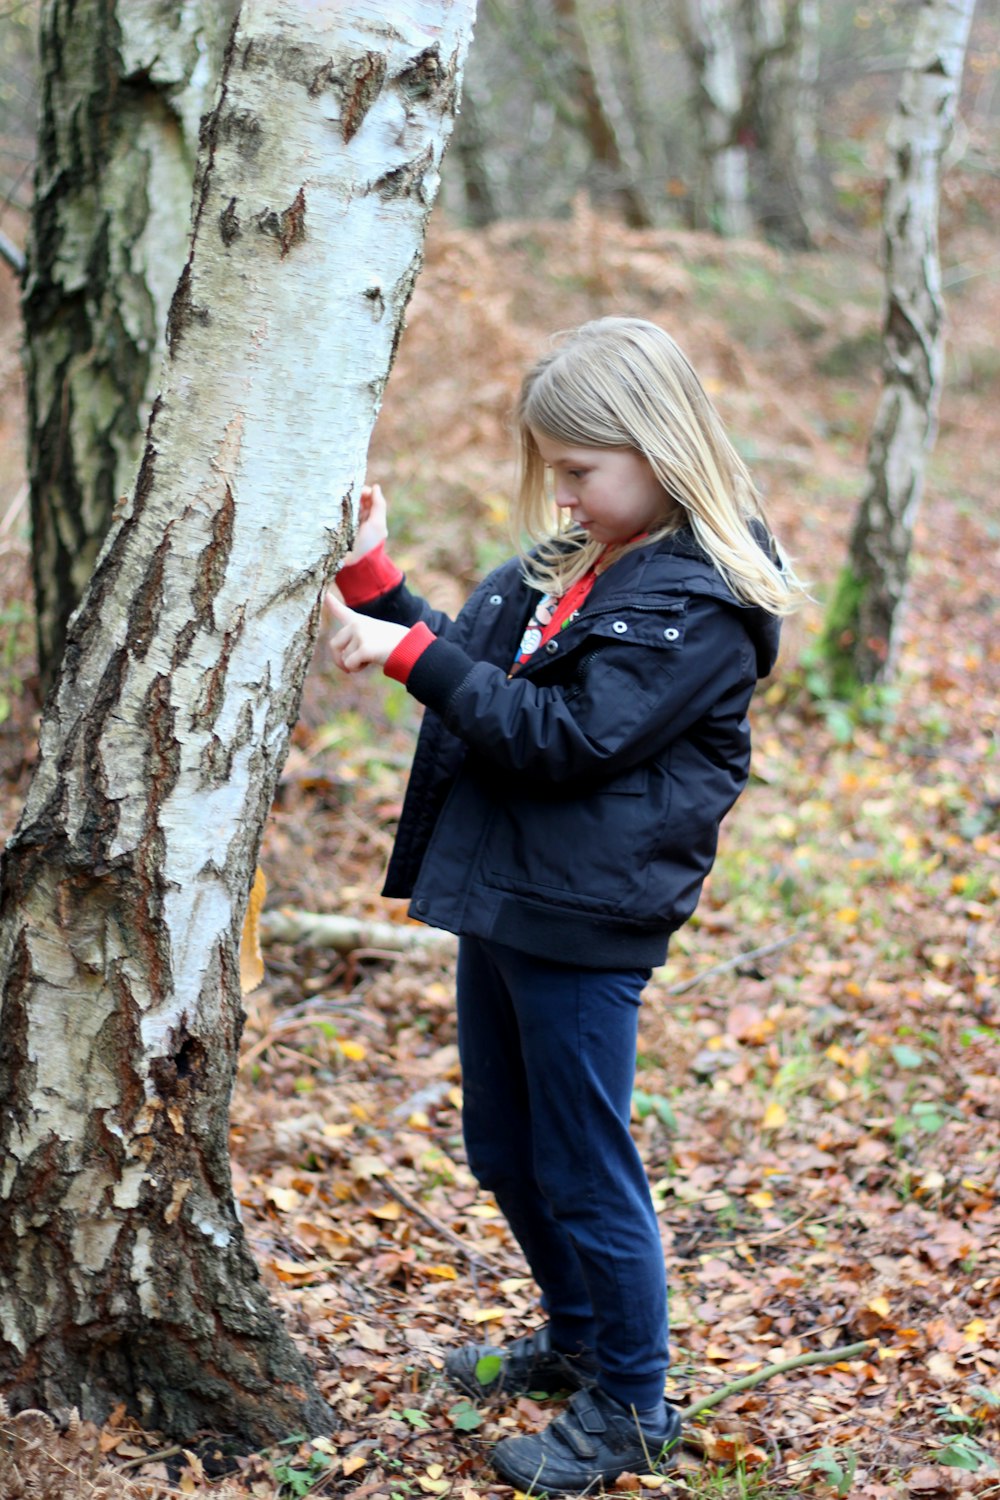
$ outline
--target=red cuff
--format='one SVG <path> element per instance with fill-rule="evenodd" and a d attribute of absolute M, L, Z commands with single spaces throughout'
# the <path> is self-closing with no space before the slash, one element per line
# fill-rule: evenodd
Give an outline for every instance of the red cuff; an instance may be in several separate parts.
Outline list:
<path fill-rule="evenodd" d="M 390 654 L 383 666 L 383 674 L 406 685 L 409 675 L 420 656 L 437 638 L 424 622 L 419 622 L 410 629 L 406 635 Z"/>
<path fill-rule="evenodd" d="M 342 567 L 336 576 L 336 582 L 346 604 L 350 607 L 369 603 L 387 593 L 402 581 L 403 573 L 386 555 L 384 541 L 355 562 Z"/>

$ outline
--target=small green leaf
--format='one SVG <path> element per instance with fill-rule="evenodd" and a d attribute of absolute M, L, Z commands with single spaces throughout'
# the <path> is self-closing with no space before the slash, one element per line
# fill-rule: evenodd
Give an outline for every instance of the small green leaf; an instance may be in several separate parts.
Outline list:
<path fill-rule="evenodd" d="M 908 1045 L 902 1044 L 893 1045 L 892 1054 L 894 1059 L 899 1067 L 907 1069 L 914 1069 L 923 1065 L 924 1061 L 923 1054 Z"/>
<path fill-rule="evenodd" d="M 460 1431 L 466 1432 L 475 1430 L 483 1424 L 483 1417 L 469 1401 L 464 1400 L 455 1404 L 449 1411 L 449 1419 L 453 1427 Z"/>
<path fill-rule="evenodd" d="M 954 1439 L 943 1448 L 934 1452 L 931 1456 L 938 1464 L 971 1472 L 982 1470 L 995 1473 L 1000 1467 L 985 1449 L 972 1436 L 962 1435 Z"/>
<path fill-rule="evenodd" d="M 483 1355 L 477 1362 L 475 1368 L 475 1376 L 480 1385 L 485 1387 L 498 1377 L 501 1370 L 502 1360 L 499 1354 Z"/>
<path fill-rule="evenodd" d="M 429 1430 L 431 1425 L 427 1419 L 425 1413 L 418 1409 L 410 1408 L 405 1408 L 402 1413 L 403 1417 L 407 1421 L 415 1428 L 419 1430 Z"/>

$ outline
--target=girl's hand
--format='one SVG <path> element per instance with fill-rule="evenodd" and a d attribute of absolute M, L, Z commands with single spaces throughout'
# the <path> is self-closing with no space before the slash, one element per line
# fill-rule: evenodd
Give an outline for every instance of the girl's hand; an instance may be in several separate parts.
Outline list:
<path fill-rule="evenodd" d="M 355 563 L 387 539 L 387 503 L 379 484 L 362 487 L 359 503 L 359 523 L 351 551 L 343 559 L 341 567 Z"/>
<path fill-rule="evenodd" d="M 330 641 L 334 661 L 344 671 L 352 673 L 371 665 L 383 665 L 395 648 L 409 632 L 407 627 L 363 616 L 350 609 L 332 593 L 327 595 L 325 603 L 335 622 L 335 631 Z"/>

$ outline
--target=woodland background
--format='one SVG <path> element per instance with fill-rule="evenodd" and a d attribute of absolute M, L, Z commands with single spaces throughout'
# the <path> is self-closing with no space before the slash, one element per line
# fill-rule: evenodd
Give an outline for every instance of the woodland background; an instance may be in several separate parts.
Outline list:
<path fill-rule="evenodd" d="M 1000 16 L 982 0 L 967 57 L 962 116 L 942 194 L 942 241 L 949 355 L 939 437 L 930 465 L 898 680 L 859 710 L 830 699 L 809 657 L 857 502 L 877 384 L 881 285 L 877 254 L 882 145 L 916 8 L 905 1 L 859 6 L 828 2 L 823 9 L 819 112 L 825 211 L 815 251 L 689 228 L 695 151 L 684 61 L 661 7 L 633 5 L 650 139 L 644 192 L 657 208 L 656 228 L 628 229 L 603 201 L 581 136 L 561 121 L 544 52 L 544 6 L 483 10 L 468 76 L 498 221 L 472 226 L 456 140 L 370 462 L 390 497 L 394 555 L 437 602 L 454 606 L 507 547 L 503 513 L 513 474 L 506 421 L 521 372 L 551 331 L 606 312 L 634 312 L 664 323 L 688 351 L 764 490 L 772 519 L 818 601 L 787 627 L 780 669 L 757 697 L 752 785 L 730 818 L 702 905 L 650 986 L 643 1016 L 634 1126 L 657 1195 L 672 1286 L 673 1398 L 686 1403 L 771 1361 L 872 1337 L 867 1358 L 793 1373 L 727 1399 L 701 1428 L 703 1456 L 685 1451 L 674 1490 L 697 1497 L 1000 1495 L 1000 935 L 1000 772 L 995 751 L 1000 649 L 995 622 L 1000 535 L 995 456 L 1000 438 L 1000 99 Z M 439 1378 L 446 1346 L 475 1334 L 516 1337 L 537 1317 L 523 1264 L 490 1200 L 476 1192 L 462 1155 L 450 963 L 439 956 L 327 951 L 270 944 L 265 984 L 250 997 L 232 1124 L 235 1184 L 257 1260 L 341 1423 L 329 1440 L 289 1441 L 261 1455 L 227 1454 L 212 1439 L 179 1453 L 125 1419 L 55 1437 L 42 1421 L 0 1424 L 0 1496 L 302 1495 L 469 1497 L 497 1493 L 483 1459 L 496 1436 L 550 1417 L 534 1400 L 476 1410 Z M 270 905 L 404 922 L 403 908 L 378 896 L 416 726 L 415 706 L 394 683 L 336 676 L 321 646 L 262 851 Z M 33 759 L 38 713 L 27 549 L 17 285 L 0 267 L 0 836 L 14 827 Z M 0 229 L 21 244 L 33 153 L 33 4 L 0 13 Z M 620 7 L 590 12 L 606 55 L 621 70 Z M 646 1475 L 625 1485 L 653 1494 L 663 1483 Z"/>

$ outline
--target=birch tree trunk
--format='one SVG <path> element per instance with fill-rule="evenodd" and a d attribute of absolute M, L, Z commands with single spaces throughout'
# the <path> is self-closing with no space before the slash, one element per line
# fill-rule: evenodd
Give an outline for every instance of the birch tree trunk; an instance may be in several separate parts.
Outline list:
<path fill-rule="evenodd" d="M 848 559 L 827 614 L 824 637 L 836 692 L 847 697 L 857 686 L 888 679 L 893 672 L 916 515 L 922 493 L 926 458 L 935 436 L 943 366 L 942 307 L 937 234 L 941 159 L 953 129 L 965 51 L 976 0 L 924 0 L 888 139 L 889 162 L 882 225 L 887 294 L 883 328 L 883 389 L 869 444 L 866 484 L 851 535 Z"/>
<path fill-rule="evenodd" d="M 170 309 L 167 360 L 136 487 L 100 554 L 42 722 L 39 766 L 0 877 L 0 1093 L 0 1388 L 13 1406 L 74 1404 L 95 1420 L 122 1400 L 147 1424 L 186 1436 L 203 1426 L 260 1441 L 326 1422 L 327 1410 L 261 1286 L 233 1204 L 226 1122 L 241 1022 L 238 945 L 261 832 L 284 757 L 319 619 L 321 594 L 353 532 L 352 499 L 363 476 L 367 444 L 414 281 L 472 23 L 473 0 L 395 0 L 391 25 L 365 0 L 247 0 L 225 61 L 219 104 L 205 127 L 196 183 L 192 248 Z"/>
<path fill-rule="evenodd" d="M 162 361 L 167 310 L 188 250 L 191 192 L 201 117 L 210 106 L 237 0 L 45 0 L 39 30 L 42 100 L 27 278 L 22 305 L 25 325 L 33 568 L 40 673 L 47 687 L 62 651 L 68 618 L 82 597 L 116 501 L 133 483 Z"/>
<path fill-rule="evenodd" d="M 591 151 L 595 182 L 595 197 L 614 202 L 621 211 L 626 223 L 633 227 L 649 227 L 653 221 L 639 183 L 637 153 L 623 137 L 628 134 L 618 101 L 614 100 L 607 79 L 599 80 L 578 0 L 551 0 L 557 21 L 559 41 L 572 65 L 575 98 L 578 104 L 582 127 Z"/>
<path fill-rule="evenodd" d="M 699 141 L 699 169 L 694 205 L 695 226 L 710 228 L 727 237 L 751 233 L 752 225 L 748 199 L 748 172 L 747 151 L 737 138 L 742 117 L 744 97 L 742 66 L 737 41 L 732 0 L 682 0 L 679 16 L 683 39 L 695 79 L 695 110 Z"/>
<path fill-rule="evenodd" d="M 750 50 L 748 98 L 745 108 L 754 140 L 752 175 L 755 220 L 770 239 L 797 249 L 811 249 L 819 219 L 818 139 L 817 128 L 819 57 L 819 0 L 745 0 Z"/>

